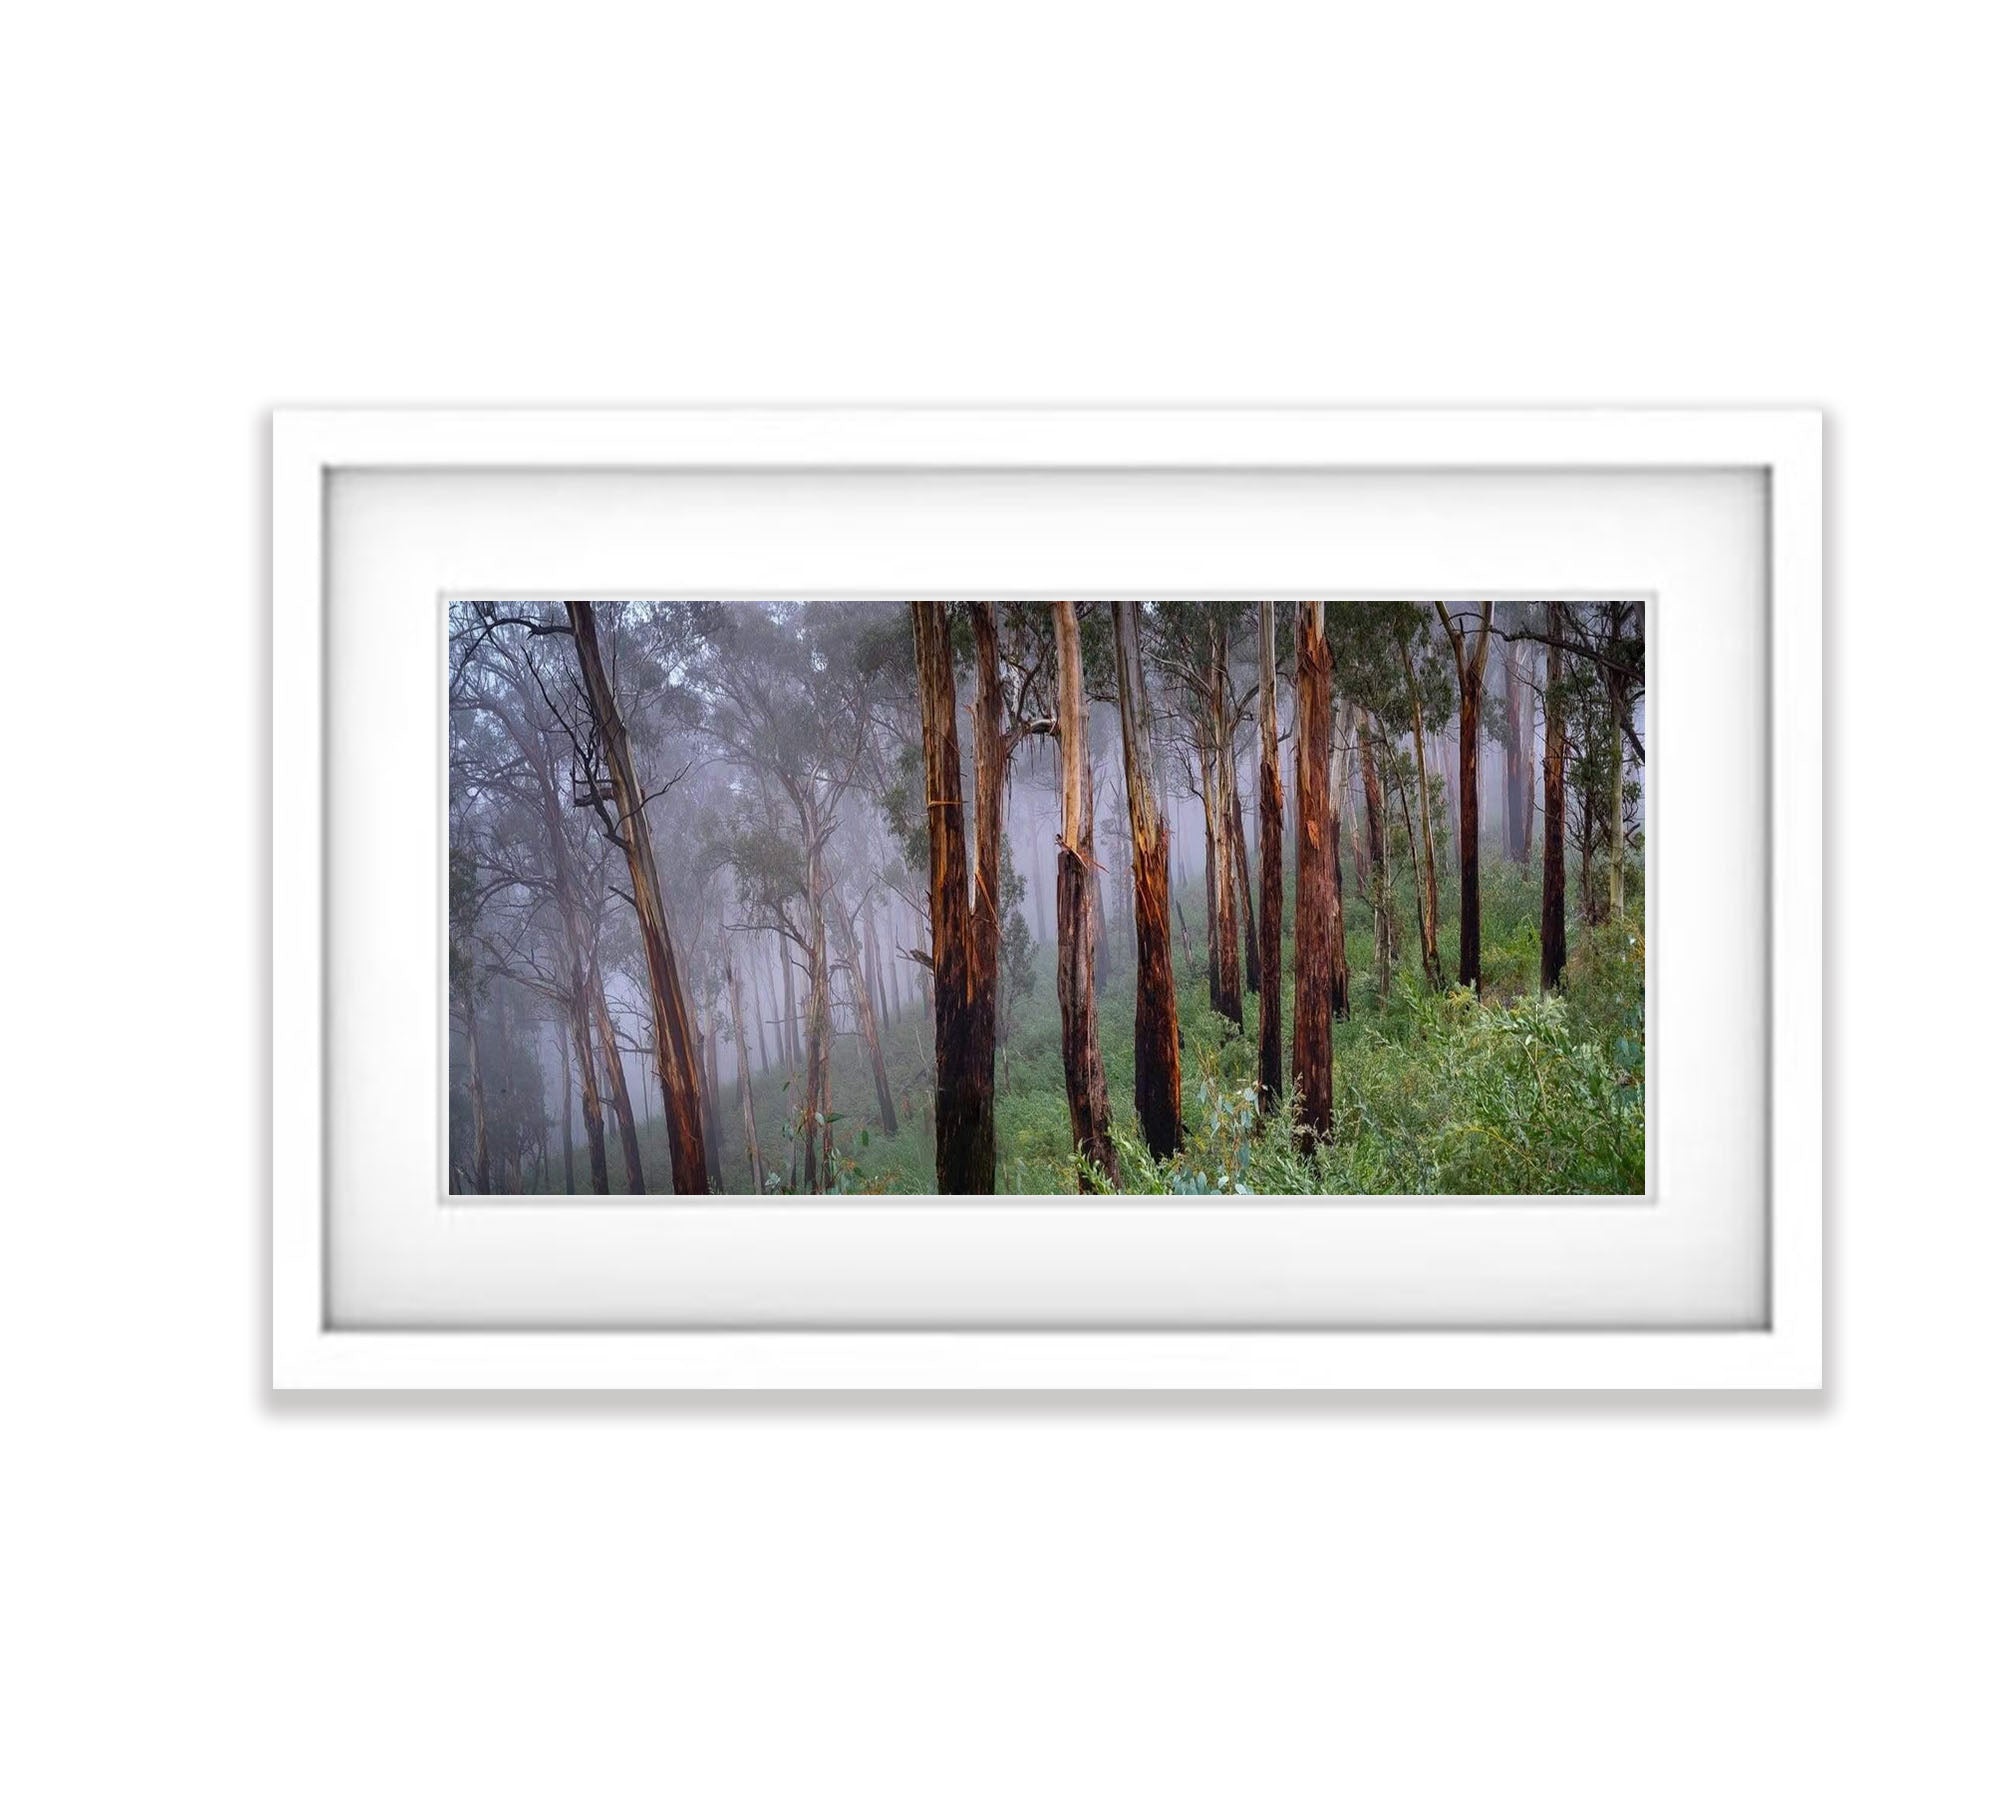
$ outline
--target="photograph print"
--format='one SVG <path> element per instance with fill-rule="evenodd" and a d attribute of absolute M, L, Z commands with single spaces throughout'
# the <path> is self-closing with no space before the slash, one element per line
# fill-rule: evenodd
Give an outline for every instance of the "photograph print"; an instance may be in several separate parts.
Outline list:
<path fill-rule="evenodd" d="M 449 1196 L 1046 1197 L 1640 1196 L 1646 1192 L 1646 606 L 1640 598 L 577 599 L 496 597 L 447 602 L 446 1064 Z"/>

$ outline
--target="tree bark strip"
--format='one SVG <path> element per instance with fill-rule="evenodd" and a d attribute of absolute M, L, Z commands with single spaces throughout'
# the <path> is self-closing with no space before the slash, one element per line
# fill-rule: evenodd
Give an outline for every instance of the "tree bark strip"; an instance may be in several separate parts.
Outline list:
<path fill-rule="evenodd" d="M 1279 718 L 1277 682 L 1275 602 L 1257 602 L 1259 655 L 1259 775 L 1258 798 L 1261 907 L 1257 915 L 1261 980 L 1259 991 L 1259 1110 L 1268 1114 L 1281 1104 L 1283 1083 L 1282 960 L 1283 848 L 1284 797 L 1279 765 Z"/>
<path fill-rule="evenodd" d="M 1253 899 L 1253 887 L 1244 817 L 1237 785 L 1233 742 L 1228 762 L 1227 804 L 1229 813 L 1232 859 L 1237 881 L 1237 899 L 1244 926 L 1245 957 L 1243 967 L 1244 985 L 1249 993 L 1261 993 L 1263 956 L 1258 921 L 1259 913 Z"/>
<path fill-rule="evenodd" d="M 957 718 L 957 698 L 946 603 L 911 602 L 924 755 L 930 862 L 931 959 L 936 1053 L 936 1169 L 939 1193 L 991 1193 L 994 1179 L 993 1065 L 994 999 L 990 976 L 982 981 L 971 916 Z"/>
<path fill-rule="evenodd" d="M 1163 1159 L 1178 1151 L 1182 1138 L 1179 1033 L 1172 955 L 1168 881 L 1170 836 L 1157 804 L 1150 713 L 1141 652 L 1139 603 L 1119 600 L 1112 607 L 1124 773 L 1131 843 L 1138 966 L 1135 1023 L 1135 1107 L 1151 1154 Z"/>
<path fill-rule="evenodd" d="M 628 1186 L 628 1194 L 642 1194 L 647 1191 L 628 1086 L 600 975 L 593 969 L 587 976 L 601 1053 L 604 1058 Z"/>
<path fill-rule="evenodd" d="M 1438 892 L 1430 794 L 1426 725 L 1415 664 L 1407 641 L 1400 647 L 1412 709 L 1414 729 L 1413 734 L 1422 861 L 1419 886 L 1421 959 L 1426 980 L 1435 991 L 1444 988 L 1438 936 Z"/>
<path fill-rule="evenodd" d="M 1095 804 L 1088 741 L 1088 703 L 1085 695 L 1080 634 L 1075 603 L 1057 600 L 1052 607 L 1058 666 L 1058 731 L 1062 784 L 1061 833 L 1057 842 L 1057 984 L 1067 1092 L 1075 1153 L 1096 1175 L 1079 1170 L 1079 1191 L 1116 1190 L 1120 1169 L 1110 1130 L 1111 1111 L 1099 1040 L 1096 1002 L 1097 910 L 1099 899 L 1094 847 Z"/>
<path fill-rule="evenodd" d="M 707 1147 L 701 1117 L 699 1070 L 640 788 L 625 727 L 601 656 L 592 602 L 568 602 L 567 608 L 591 709 L 596 722 L 617 810 L 619 843 L 625 854 L 648 968 L 663 1105 L 670 1138 L 675 1190 L 683 1194 L 709 1192 Z"/>
<path fill-rule="evenodd" d="M 884 1058 L 875 1003 L 868 979 L 862 949 L 839 894 L 830 895 L 830 905 L 856 1016 L 856 1024 L 871 1066 L 880 1122 L 885 1135 L 895 1137 L 898 1127 L 895 1105 Z M 872 923 L 867 917 L 873 903 L 864 901 L 864 928 L 872 934 Z"/>
<path fill-rule="evenodd" d="M 1297 846 L 1293 1076 L 1299 1114 L 1299 1137 L 1303 1149 L 1331 1135 L 1334 904 L 1333 883 L 1333 816 L 1330 800 L 1332 659 L 1324 626 L 1324 601 L 1299 602 L 1297 632 L 1297 753 L 1296 780 L 1300 815 Z"/>

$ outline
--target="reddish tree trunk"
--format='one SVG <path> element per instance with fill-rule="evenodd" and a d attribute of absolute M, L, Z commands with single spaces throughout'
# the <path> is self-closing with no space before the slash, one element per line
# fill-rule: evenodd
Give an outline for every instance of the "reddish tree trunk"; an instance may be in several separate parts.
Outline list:
<path fill-rule="evenodd" d="M 1067 1091 L 1075 1153 L 1098 1172 L 1096 1179 L 1079 1172 L 1079 1191 L 1116 1188 L 1120 1175 L 1110 1128 L 1110 1106 L 1098 1035 L 1095 968 L 1098 941 L 1093 918 L 1098 904 L 1094 847 L 1094 810 L 1088 742 L 1088 717 L 1076 607 L 1071 601 L 1052 604 L 1058 664 L 1058 734 L 1062 766 L 1062 829 L 1057 845 L 1057 986 Z"/>
<path fill-rule="evenodd" d="M 654 1019 L 654 1040 L 677 1193 L 711 1192 L 702 1116 L 700 1074 L 640 787 L 623 721 L 600 654 L 592 602 L 569 602 L 567 607 L 586 692 L 601 742 L 617 815 L 617 839 L 625 854 L 647 964 Z"/>
<path fill-rule="evenodd" d="M 1330 791 L 1332 658 L 1325 634 L 1323 601 L 1300 602 L 1297 632 L 1297 784 L 1299 815 L 1297 851 L 1293 1079 L 1298 1102 L 1300 1139 L 1305 1148 L 1332 1133 L 1332 996 L 1334 931 L 1333 824 Z"/>
<path fill-rule="evenodd" d="M 1171 949 L 1168 879 L 1170 838 L 1156 801 L 1150 711 L 1144 683 L 1138 602 L 1112 602 L 1126 796 L 1133 862 L 1135 930 L 1138 956 L 1135 1025 L 1135 1106 L 1148 1147 L 1159 1159 L 1173 1155 L 1181 1144 L 1180 1044 Z"/>
<path fill-rule="evenodd" d="M 1283 1079 L 1283 1035 L 1281 989 L 1284 800 L 1279 764 L 1279 730 L 1274 602 L 1259 602 L 1259 732 L 1258 799 L 1261 908 L 1257 916 L 1261 972 L 1259 1019 L 1259 1110 L 1272 1112 L 1281 1102 Z"/>
<path fill-rule="evenodd" d="M 957 699 L 946 604 L 916 601 L 912 610 L 924 754 L 930 853 L 931 954 L 936 1053 L 936 1168 L 939 1193 L 992 1193 L 994 1177 L 993 1072 L 993 991 L 990 977 L 982 980 L 972 930 L 957 722 Z"/>

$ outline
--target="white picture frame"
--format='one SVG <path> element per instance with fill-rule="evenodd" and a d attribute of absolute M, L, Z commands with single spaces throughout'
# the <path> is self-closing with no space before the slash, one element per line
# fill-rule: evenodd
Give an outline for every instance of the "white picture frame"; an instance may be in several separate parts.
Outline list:
<path fill-rule="evenodd" d="M 1602 412 L 1032 411 L 278 412 L 273 418 L 273 1148 L 272 1379 L 279 1388 L 1070 1390 L 1359 1389 L 1801 1389 L 1821 1383 L 1821 650 L 1820 418 L 1807 411 Z M 329 715 L 330 502 L 340 476 L 401 471 L 836 476 L 934 471 L 987 476 L 1228 474 L 1243 481 L 1338 472 L 1678 475 L 1747 471 L 1762 492 L 1767 666 L 1767 917 L 1768 1111 L 1759 1315 L 1753 1323 L 1422 1328 L 1387 1319 L 1320 1329 L 1231 1313 L 1225 1322 L 1064 1318 L 1060 1323 L 842 1322 L 805 1328 L 757 1315 L 642 1330 L 581 1315 L 494 1328 L 458 1318 L 337 1317 L 329 1256 L 327 943 L 337 870 L 328 841 Z M 921 1229 L 921 1210 L 900 1207 L 868 1221 L 879 1255 Z"/>

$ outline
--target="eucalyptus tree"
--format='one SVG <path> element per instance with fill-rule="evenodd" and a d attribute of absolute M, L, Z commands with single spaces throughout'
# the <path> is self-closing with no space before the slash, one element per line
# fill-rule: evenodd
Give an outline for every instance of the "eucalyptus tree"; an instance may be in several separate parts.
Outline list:
<path fill-rule="evenodd" d="M 699 1053 L 685 1000 L 646 809 L 654 795 L 642 785 L 624 713 L 602 650 L 598 626 L 599 602 L 568 602 L 565 607 L 581 673 L 587 713 L 563 717 L 576 753 L 578 789 L 598 816 L 607 841 L 624 854 L 631 886 L 627 897 L 637 915 L 651 993 L 656 1064 L 669 1136 L 675 1192 L 686 1194 L 710 1192 L 712 1180 Z"/>
<path fill-rule="evenodd" d="M 929 847 L 930 962 L 935 992 L 935 1068 L 936 1176 L 939 1193 L 992 1193 L 995 1167 L 993 1096 L 997 936 L 978 928 L 970 888 L 958 725 L 958 699 L 948 606 L 943 602 L 912 601 L 911 612 L 922 733 L 925 809 Z M 986 671 L 997 675 L 997 655 L 981 667 L 989 689 L 976 710 L 978 737 L 997 738 L 997 700 Z"/>
<path fill-rule="evenodd" d="M 1095 963 L 1098 941 L 1092 918 L 1098 903 L 1094 847 L 1095 807 L 1090 758 L 1089 716 L 1077 606 L 1074 602 L 1056 601 L 1051 607 L 1058 661 L 1057 740 L 1062 761 L 1062 823 L 1057 845 L 1057 985 L 1066 1086 L 1081 1188 L 1117 1187 L 1120 1172 L 1110 1126 L 1110 1105 L 1098 1034 Z"/>
<path fill-rule="evenodd" d="M 1540 924 L 1540 988 L 1545 993 L 1559 986 L 1567 959 L 1566 895 L 1566 858 L 1565 735 L 1567 714 L 1563 644 L 1567 628 L 1567 604 L 1551 601 L 1546 608 L 1547 651 L 1545 659 L 1543 789 L 1544 846 Z"/>
<path fill-rule="evenodd" d="M 1135 601 L 1111 603 L 1124 778 L 1132 858 L 1137 968 L 1135 1023 L 1135 1106 L 1147 1145 L 1155 1157 L 1166 1158 L 1179 1149 L 1182 1138 L 1179 1031 L 1170 934 L 1168 872 L 1170 835 L 1159 806 L 1157 766 L 1143 649 L 1140 607 Z"/>
<path fill-rule="evenodd" d="M 1257 603 L 1259 756 L 1258 799 L 1261 906 L 1258 922 L 1263 979 L 1259 1004 L 1259 1107 L 1267 1114 L 1279 1106 L 1283 1088 L 1282 961 L 1283 851 L 1283 786 L 1279 764 L 1280 748 L 1276 604 L 1268 601 Z"/>
<path fill-rule="evenodd" d="M 453 609 L 452 754 L 460 788 L 485 800 L 489 830 L 471 845 L 480 881 L 508 899 L 507 917 L 488 921 L 476 936 L 488 964 L 542 994 L 564 1015 L 582 1101 L 592 1192 L 610 1192 L 597 1052 L 600 971 L 597 953 L 599 910 L 593 902 L 587 836 L 573 818 L 564 775 L 575 741 L 552 696 L 575 679 L 560 650 L 569 633 L 552 606 L 507 610 L 484 604 Z"/>
<path fill-rule="evenodd" d="M 1237 794 L 1236 734 L 1250 706 L 1255 687 L 1239 693 L 1232 674 L 1232 639 L 1244 602 L 1176 602 L 1154 608 L 1153 653 L 1175 696 L 1190 789 L 1200 804 L 1204 827 L 1204 876 L 1211 1007 L 1241 1025 L 1246 972 L 1256 970 L 1254 915 L 1250 907 L 1248 861 Z M 1251 946 L 1247 961 L 1240 951 L 1246 935 Z"/>
<path fill-rule="evenodd" d="M 1336 929 L 1333 817 L 1330 801 L 1333 660 L 1326 633 L 1325 602 L 1314 600 L 1298 603 L 1295 686 L 1297 699 L 1296 785 L 1298 796 L 1293 1074 L 1301 1142 L 1306 1145 L 1332 1135 L 1333 949 Z"/>
<path fill-rule="evenodd" d="M 1477 990 L 1482 990 L 1481 944 L 1479 751 L 1487 660 L 1494 619 L 1494 602 L 1487 601 L 1470 609 L 1434 603 L 1450 649 L 1458 681 L 1460 902 L 1460 949 L 1458 981 Z"/>
<path fill-rule="evenodd" d="M 804 1078 L 794 1134 L 804 1187 L 821 1192 L 832 1175 L 833 954 L 829 941 L 834 879 L 829 848 L 871 749 L 877 694 L 897 649 L 882 609 L 862 603 L 829 602 L 718 603 L 694 609 L 690 624 L 698 647 L 689 654 L 690 678 L 707 698 L 706 730 L 727 760 L 746 773 L 766 808 L 759 878 L 781 937 L 802 951 L 806 976 Z M 796 833 L 778 826 L 783 813 Z"/>

